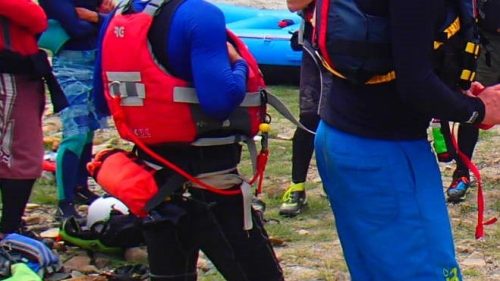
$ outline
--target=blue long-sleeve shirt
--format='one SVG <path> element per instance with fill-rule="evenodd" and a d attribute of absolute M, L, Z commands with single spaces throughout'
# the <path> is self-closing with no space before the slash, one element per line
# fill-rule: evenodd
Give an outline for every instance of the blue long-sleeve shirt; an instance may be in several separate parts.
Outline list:
<path fill-rule="evenodd" d="M 66 50 L 90 50 L 95 49 L 100 25 L 99 23 L 92 23 L 79 19 L 77 13 L 76 15 L 75 7 L 80 7 L 88 9 L 96 12 L 102 0 L 38 0 L 39 4 L 46 12 L 48 18 L 57 20 L 68 34 L 70 38 L 63 48 Z"/>
<path fill-rule="evenodd" d="M 347 81 L 337 78 L 333 79 L 330 91 L 326 96 L 327 100 L 326 105 L 322 107 L 321 117 L 328 123 L 344 131 L 371 138 L 394 139 L 414 139 L 425 138 L 430 119 L 434 117 L 444 120 L 464 122 L 470 119 L 474 112 L 479 113 L 478 122 L 484 118 L 484 105 L 479 99 L 466 96 L 447 86 L 436 74 L 432 59 L 434 55 L 433 44 L 436 34 L 437 27 L 441 25 L 445 11 L 445 0 L 406 1 L 396 0 L 358 0 L 358 4 L 365 8 L 367 13 L 372 15 L 389 16 L 390 20 L 392 53 L 397 78 L 394 82 L 376 85 L 354 85 Z"/>
<path fill-rule="evenodd" d="M 238 60 L 231 66 L 226 45 L 226 33 L 224 16 L 220 10 L 212 4 L 199 0 L 186 0 L 177 10 L 173 16 L 167 39 L 165 29 L 152 34 L 152 42 L 159 40 L 167 40 L 167 47 L 168 69 L 170 73 L 180 78 L 191 82 L 195 88 L 202 109 L 208 116 L 221 120 L 225 119 L 243 100 L 246 90 L 247 64 L 242 60 Z M 102 79 L 100 75 L 101 70 L 100 55 L 98 55 L 96 69 L 94 93 L 94 99 L 99 112 L 109 113 L 104 99 Z M 133 9 L 141 12 L 146 2 L 138 0 L 134 2 Z M 109 23 L 110 17 L 104 21 L 100 38 Z"/>

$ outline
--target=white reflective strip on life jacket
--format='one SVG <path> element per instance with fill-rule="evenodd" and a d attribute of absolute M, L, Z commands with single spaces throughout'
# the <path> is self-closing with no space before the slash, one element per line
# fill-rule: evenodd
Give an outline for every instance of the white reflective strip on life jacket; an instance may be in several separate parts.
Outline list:
<path fill-rule="evenodd" d="M 174 102 L 200 104 L 194 88 L 184 87 L 175 87 L 174 89 L 173 98 Z M 243 101 L 239 106 L 242 107 L 249 107 L 260 106 L 262 103 L 260 93 L 256 92 L 251 93 L 247 93 Z"/>
<path fill-rule="evenodd" d="M 139 72 L 113 72 L 109 71 L 105 73 L 108 80 L 108 81 L 112 82 L 116 81 L 121 82 L 140 82 L 141 80 L 141 73 Z"/>
<path fill-rule="evenodd" d="M 158 10 L 163 4 L 164 3 L 170 1 L 168 0 L 151 0 L 146 6 L 143 10 L 142 12 L 149 15 L 154 16 Z"/>

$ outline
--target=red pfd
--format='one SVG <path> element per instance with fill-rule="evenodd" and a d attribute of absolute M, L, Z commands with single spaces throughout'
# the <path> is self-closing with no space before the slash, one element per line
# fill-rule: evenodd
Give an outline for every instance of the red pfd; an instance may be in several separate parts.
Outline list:
<path fill-rule="evenodd" d="M 233 135 L 239 135 L 250 137 L 256 135 L 259 129 L 259 125 L 265 118 L 265 105 L 261 96 L 261 91 L 266 87 L 256 61 L 242 41 L 231 32 L 227 31 L 228 39 L 235 47 L 243 59 L 247 62 L 249 69 L 247 83 L 247 94 L 239 109 L 235 110 L 227 120 L 221 121 L 211 119 L 198 110 L 196 114 L 193 113 L 198 102 L 195 90 L 191 87 L 190 82 L 178 78 L 171 75 L 156 62 L 151 50 L 148 46 L 148 32 L 153 22 L 154 16 L 161 7 L 151 5 L 147 5 L 143 12 L 123 14 L 124 7 L 118 8 L 107 29 L 103 39 L 102 58 L 102 74 L 105 87 L 105 97 L 116 124 L 117 129 L 123 139 L 134 140 L 133 134 L 147 145 L 156 145 L 168 143 L 191 143 L 206 135 L 215 136 L 210 132 L 221 132 L 214 137 L 225 137 Z M 163 10 L 170 7 L 164 5 Z"/>

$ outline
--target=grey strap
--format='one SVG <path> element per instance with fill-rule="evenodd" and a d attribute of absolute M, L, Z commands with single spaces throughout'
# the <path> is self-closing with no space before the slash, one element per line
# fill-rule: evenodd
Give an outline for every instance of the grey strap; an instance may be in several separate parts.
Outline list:
<path fill-rule="evenodd" d="M 129 0 L 125 1 L 121 1 L 117 7 L 116 8 L 115 15 L 119 15 L 122 14 L 125 8 L 129 7 L 132 3 L 130 3 L 134 0 Z"/>
<path fill-rule="evenodd" d="M 106 72 L 107 79 L 111 82 L 117 81 L 120 82 L 124 81 L 127 82 L 140 82 L 141 80 L 141 73 L 137 71 L 131 72 L 114 72 L 108 71 L 110 72 Z"/>
<path fill-rule="evenodd" d="M 267 95 L 268 104 L 270 105 L 278 111 L 281 115 L 294 124 L 298 127 L 314 135 L 315 135 L 315 132 L 309 129 L 299 122 L 290 111 L 286 105 L 281 102 L 277 97 L 268 92 Z"/>
<path fill-rule="evenodd" d="M 170 1 L 171 0 L 151 0 L 151 2 L 150 0 L 142 12 L 152 16 L 155 16 L 159 10 L 163 5 L 164 4 Z"/>
<path fill-rule="evenodd" d="M 251 205 L 253 197 L 253 191 L 251 185 L 244 181 L 243 182 L 240 187 L 242 195 L 243 205 L 243 229 L 246 230 L 251 230 L 253 227 L 253 223 L 251 211 Z"/>
<path fill-rule="evenodd" d="M 174 102 L 185 103 L 199 104 L 199 101 L 196 92 L 195 88 L 185 87 L 176 87 L 174 89 L 173 98 Z M 252 93 L 247 93 L 244 98 L 243 102 L 238 106 L 243 107 L 250 107 L 261 106 L 262 102 L 260 94 L 261 93 L 256 92 Z"/>
<path fill-rule="evenodd" d="M 252 165 L 253 174 L 255 175 L 257 171 L 257 148 L 254 139 L 248 139 L 246 142 L 248 151 L 250 156 L 250 158 Z"/>
<path fill-rule="evenodd" d="M 232 136 L 216 138 L 200 138 L 195 141 L 191 143 L 191 145 L 200 147 L 203 146 L 212 146 L 229 144 L 238 143 L 242 141 L 247 141 L 248 137 L 241 135 L 236 135 Z"/>

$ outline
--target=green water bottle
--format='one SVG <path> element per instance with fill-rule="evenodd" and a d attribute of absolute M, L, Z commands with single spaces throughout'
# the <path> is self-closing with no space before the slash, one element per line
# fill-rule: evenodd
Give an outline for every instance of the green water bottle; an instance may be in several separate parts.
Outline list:
<path fill-rule="evenodd" d="M 441 127 L 441 121 L 438 119 L 432 119 L 431 123 L 431 127 L 433 143 L 433 147 L 439 161 L 442 162 L 450 162 L 453 158 L 448 147 L 446 140 Z"/>

